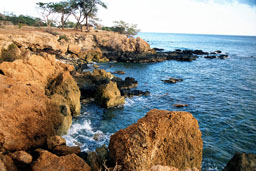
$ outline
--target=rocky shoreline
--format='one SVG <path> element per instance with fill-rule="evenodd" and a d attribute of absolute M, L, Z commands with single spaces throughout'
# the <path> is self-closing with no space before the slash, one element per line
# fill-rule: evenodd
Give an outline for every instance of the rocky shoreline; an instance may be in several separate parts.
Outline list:
<path fill-rule="evenodd" d="M 133 78 L 127 77 L 123 80 L 113 74 L 124 74 L 120 71 L 112 74 L 100 69 L 94 69 L 84 72 L 92 62 L 128 62 L 137 63 L 160 62 L 165 60 L 192 61 L 200 57 L 211 59 L 215 58 L 224 59 L 229 56 L 218 51 L 210 53 L 199 50 L 178 50 L 171 52 L 164 52 L 159 49 L 151 49 L 148 43 L 140 38 L 131 38 L 115 33 L 103 31 L 96 31 L 88 33 L 79 33 L 74 31 L 44 30 L 6 30 L 0 28 L 0 123 L 0 170 L 113 170 L 201 170 L 203 144 L 197 120 L 188 112 L 173 112 L 154 109 L 136 123 L 118 132 L 111 136 L 109 147 L 102 146 L 94 152 L 81 152 L 79 147 L 68 147 L 61 135 L 66 134 L 72 123 L 72 118 L 80 115 L 81 102 L 85 103 L 92 101 L 105 108 L 121 107 L 125 102 L 125 97 L 139 96 L 141 95 L 148 96 L 151 92 L 136 89 L 138 82 Z M 175 83 L 183 80 L 172 78 L 163 81 L 167 83 Z M 255 156 L 249 156 L 247 166 L 255 160 Z M 229 171 L 234 165 L 226 167 Z"/>

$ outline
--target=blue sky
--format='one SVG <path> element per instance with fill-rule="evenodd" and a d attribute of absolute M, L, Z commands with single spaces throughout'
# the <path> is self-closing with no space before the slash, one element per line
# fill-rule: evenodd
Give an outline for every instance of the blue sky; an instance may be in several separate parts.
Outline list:
<path fill-rule="evenodd" d="M 236 35 L 256 35 L 256 0 L 156 0 L 102 0 L 108 5 L 108 9 L 100 9 L 98 17 L 102 19 L 101 23 L 109 26 L 113 25 L 113 21 L 122 20 L 132 23 L 137 24 L 140 29 L 145 32 L 158 32 L 181 33 L 217 34 Z M 0 12 L 7 11 L 11 11 L 17 14 L 40 16 L 40 14 L 35 7 L 35 3 L 41 0 L 25 0 L 26 1 L 17 0 L 1 0 L 0 5 Z M 42 0 L 42 2 L 58 1 L 58 0 Z"/>

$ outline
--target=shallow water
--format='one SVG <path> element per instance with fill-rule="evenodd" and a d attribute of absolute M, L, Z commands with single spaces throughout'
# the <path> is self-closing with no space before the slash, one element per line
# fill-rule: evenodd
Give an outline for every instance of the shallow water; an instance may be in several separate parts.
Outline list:
<path fill-rule="evenodd" d="M 235 152 L 239 152 L 256 153 L 256 76 L 256 37 L 203 35 L 175 34 L 141 33 L 138 35 L 148 41 L 152 47 L 164 48 L 165 50 L 184 49 L 200 49 L 208 52 L 218 50 L 228 53 L 230 57 L 224 60 L 199 58 L 192 62 L 167 61 L 158 63 L 148 64 L 138 64 L 116 63 L 100 64 L 101 68 L 111 71 L 122 70 L 127 74 L 119 76 L 123 78 L 129 76 L 134 77 L 139 83 L 138 89 L 151 92 L 151 96 L 143 97 L 126 98 L 126 102 L 123 108 L 113 109 L 104 109 L 92 104 L 84 105 L 82 109 L 82 114 L 74 120 L 68 135 L 65 136 L 69 145 L 79 144 L 84 151 L 89 150 L 93 150 L 103 144 L 107 145 L 111 134 L 134 123 L 151 109 L 182 110 L 191 112 L 197 120 L 198 120 L 204 144 L 203 157 L 203 170 L 221 170 L 231 158 Z M 185 81 L 174 84 L 165 84 L 161 80 L 169 77 L 181 78 Z M 190 105 L 185 108 L 175 108 L 172 105 L 177 103 L 184 103 Z"/>

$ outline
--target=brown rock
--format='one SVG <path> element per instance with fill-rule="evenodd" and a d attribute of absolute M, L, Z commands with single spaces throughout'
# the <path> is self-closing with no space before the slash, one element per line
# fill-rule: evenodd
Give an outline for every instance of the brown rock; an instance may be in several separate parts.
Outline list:
<path fill-rule="evenodd" d="M 256 154 L 237 153 L 236 153 L 233 157 L 228 163 L 226 167 L 225 166 L 224 171 L 255 171 L 256 169 Z"/>
<path fill-rule="evenodd" d="M 96 98 L 96 102 L 100 104 L 102 106 L 108 108 L 117 107 L 115 106 L 123 105 L 125 102 L 125 98 L 121 96 L 121 94 L 118 88 L 117 89 L 117 84 L 111 81 L 108 84 L 102 85 L 98 87 Z"/>
<path fill-rule="evenodd" d="M 136 51 L 140 53 L 148 52 L 150 49 L 150 45 L 145 41 L 139 37 L 137 37 L 136 40 L 136 44 L 135 48 L 136 46 Z"/>
<path fill-rule="evenodd" d="M 0 171 L 16 171 L 18 170 L 12 159 L 9 155 L 4 155 L 0 153 Z"/>
<path fill-rule="evenodd" d="M 89 171 L 91 170 L 87 163 L 84 162 L 81 158 L 74 154 L 72 154 L 64 156 L 59 157 L 47 151 L 42 151 L 39 158 L 38 159 L 34 164 L 32 167 L 32 170 L 35 171 L 46 171 L 44 170 L 53 171 L 71 171 L 75 170 L 82 171 Z"/>
<path fill-rule="evenodd" d="M 79 54 L 81 50 L 81 47 L 77 45 L 73 44 L 70 44 L 68 47 L 68 51 L 74 54 Z"/>
<path fill-rule="evenodd" d="M 180 170 L 174 167 L 166 166 L 156 165 L 152 167 L 151 168 L 149 171 L 178 171 Z"/>
<path fill-rule="evenodd" d="M 38 87 L 33 85 L 20 83 L 13 79 L 2 75 L 0 75 L 0 117 L 0 134 L 3 138 L 0 149 L 4 149 L 14 151 L 21 150 L 25 150 L 29 148 L 44 144 L 46 142 L 46 138 L 55 134 L 55 128 L 58 128 L 62 121 L 62 115 L 58 111 L 57 107 L 49 103 L 49 101 L 43 92 Z"/>
<path fill-rule="evenodd" d="M 47 145 L 48 149 L 52 150 L 53 148 L 57 146 L 64 145 L 66 144 L 66 140 L 60 136 L 52 136 L 48 138 L 47 139 Z"/>
<path fill-rule="evenodd" d="M 23 150 L 41 145 L 45 143 L 47 137 L 55 135 L 56 133 L 62 134 L 68 130 L 72 122 L 72 115 L 77 115 L 80 111 L 80 92 L 75 82 L 69 73 L 73 67 L 60 63 L 56 62 L 54 55 L 41 54 L 44 56 L 39 56 L 33 55 L 26 59 L 22 60 L 16 60 L 12 63 L 4 62 L 0 64 L 0 114 L 0 149 L 10 150 L 14 151 Z"/>
<path fill-rule="evenodd" d="M 188 107 L 190 105 L 186 104 L 173 104 L 173 106 L 179 108 L 184 107 Z"/>
<path fill-rule="evenodd" d="M 30 164 L 32 161 L 32 156 L 28 153 L 24 151 L 17 151 L 11 154 L 12 159 L 13 159 L 20 162 L 27 164 Z"/>
<path fill-rule="evenodd" d="M 59 145 L 61 146 L 56 146 L 53 150 L 52 152 L 55 154 L 57 154 L 59 156 L 64 156 L 70 154 L 78 154 L 82 151 L 81 150 L 79 146 L 75 146 L 71 147 L 64 145 Z"/>
<path fill-rule="evenodd" d="M 190 113 L 184 112 L 173 112 L 154 109 L 147 113 L 147 115 L 136 123 L 126 128 L 119 131 L 111 136 L 109 147 L 111 158 L 120 165 L 123 165 L 123 170 L 148 170 L 155 165 L 172 166 L 181 169 L 191 168 L 195 167 L 199 169 L 201 168 L 203 144 L 197 120 Z"/>

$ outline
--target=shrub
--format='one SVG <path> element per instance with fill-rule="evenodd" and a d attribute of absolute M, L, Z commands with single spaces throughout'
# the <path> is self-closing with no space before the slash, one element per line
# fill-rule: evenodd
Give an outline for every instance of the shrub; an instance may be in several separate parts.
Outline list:
<path fill-rule="evenodd" d="M 18 47 L 16 47 L 18 46 L 14 44 L 10 44 L 7 49 L 5 49 L 3 48 L 1 53 L 1 57 L 0 61 L 3 62 L 3 61 L 12 62 L 15 60 L 20 58 L 20 51 Z"/>
<path fill-rule="evenodd" d="M 57 40 L 59 41 L 63 39 L 66 41 L 68 41 L 68 39 L 66 35 L 60 35 L 59 39 Z"/>

